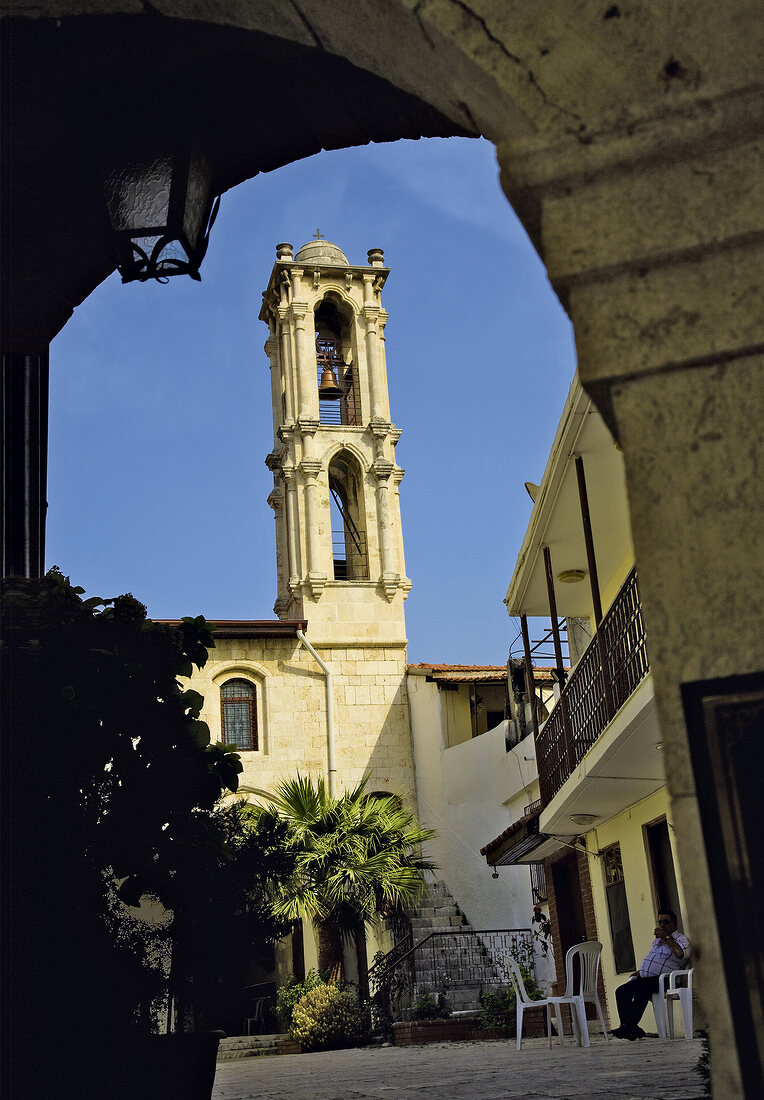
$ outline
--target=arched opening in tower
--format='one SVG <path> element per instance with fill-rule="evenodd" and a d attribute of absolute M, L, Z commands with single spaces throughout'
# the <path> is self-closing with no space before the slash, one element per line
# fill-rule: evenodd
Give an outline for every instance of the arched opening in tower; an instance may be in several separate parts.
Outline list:
<path fill-rule="evenodd" d="M 361 423 L 360 395 L 355 373 L 349 321 L 345 318 L 336 298 L 331 292 L 320 302 L 315 311 L 315 329 L 317 372 L 317 382 L 319 389 L 319 419 L 322 424 L 355 426 Z M 321 397 L 322 380 L 327 370 L 331 371 L 340 393 L 337 397 L 326 399 Z"/>
<path fill-rule="evenodd" d="M 333 571 L 335 580 L 367 580 L 369 576 L 366 535 L 362 504 L 361 483 L 356 461 L 346 452 L 341 452 L 331 460 L 328 471 L 330 501 Z"/>

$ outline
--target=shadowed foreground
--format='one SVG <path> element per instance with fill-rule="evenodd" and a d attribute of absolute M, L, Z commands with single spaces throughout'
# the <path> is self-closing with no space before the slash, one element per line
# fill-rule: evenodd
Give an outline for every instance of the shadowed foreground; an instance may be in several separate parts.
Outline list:
<path fill-rule="evenodd" d="M 505 1100 L 512 1098 L 629 1098 L 660 1100 L 702 1100 L 704 1087 L 696 1068 L 701 1049 L 699 1041 L 645 1039 L 632 1043 L 613 1039 L 607 1047 L 600 1036 L 594 1036 L 590 1050 L 578 1049 L 569 1038 L 562 1050 L 558 1045 L 549 1050 L 545 1040 L 524 1040 L 522 1052 L 516 1052 L 514 1041 L 453 1043 L 404 1048 L 393 1047 L 360 1049 L 304 1055 L 258 1057 L 218 1064 L 213 1100 L 374 1100 L 389 1100 L 399 1095 L 429 1097 L 433 1100 Z"/>

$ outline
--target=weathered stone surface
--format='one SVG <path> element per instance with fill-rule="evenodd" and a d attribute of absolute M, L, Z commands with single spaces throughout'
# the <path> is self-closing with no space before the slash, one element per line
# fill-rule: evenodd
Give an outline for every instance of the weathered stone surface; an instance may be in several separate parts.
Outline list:
<path fill-rule="evenodd" d="M 372 1048 L 312 1054 L 262 1058 L 218 1065 L 212 1100 L 382 1100 L 407 1094 L 441 1100 L 502 1100 L 536 1098 L 551 1100 L 611 1100 L 615 1097 L 648 1100 L 703 1100 L 703 1086 L 695 1067 L 701 1050 L 699 1041 L 645 1039 L 634 1043 L 612 1040 L 608 1045 L 595 1036 L 589 1049 L 578 1048 L 568 1039 L 563 1047 L 548 1048 L 545 1039 L 524 1039 L 521 1052 L 516 1051 L 514 1041 L 440 1043 L 424 1046 Z"/>
<path fill-rule="evenodd" d="M 717 1086 L 735 1092 L 734 1033 L 719 975 L 723 970 L 680 691 L 682 683 L 755 671 L 760 666 L 761 626 L 764 616 L 760 569 L 764 532 L 759 461 L 759 427 L 764 416 L 764 359 L 759 356 L 720 365 L 637 378 L 613 387 L 614 409 L 624 446 L 632 525 L 650 656 L 685 888 L 691 912 L 699 975 L 698 996 L 714 1029 L 714 1041 L 726 1054 L 716 1062 Z"/>

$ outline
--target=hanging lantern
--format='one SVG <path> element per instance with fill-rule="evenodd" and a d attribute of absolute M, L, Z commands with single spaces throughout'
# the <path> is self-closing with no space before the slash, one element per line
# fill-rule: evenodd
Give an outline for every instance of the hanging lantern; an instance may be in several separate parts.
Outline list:
<path fill-rule="evenodd" d="M 322 400 L 338 400 L 342 396 L 343 392 L 338 382 L 334 369 L 327 365 L 322 372 L 319 388 L 319 398 Z"/>
<path fill-rule="evenodd" d="M 215 219 L 220 199 L 213 196 L 211 175 L 207 159 L 189 146 L 185 151 L 158 156 L 144 163 L 122 166 L 109 173 L 106 180 L 106 196 L 112 227 L 118 242 L 119 256 L 118 266 L 123 282 L 155 280 L 165 282 L 170 275 L 188 274 L 192 279 L 200 280 L 199 268 L 207 249 L 210 230 Z"/>

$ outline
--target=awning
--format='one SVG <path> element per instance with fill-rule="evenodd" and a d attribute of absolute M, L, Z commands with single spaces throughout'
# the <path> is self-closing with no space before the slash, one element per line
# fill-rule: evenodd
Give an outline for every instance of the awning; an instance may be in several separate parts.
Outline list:
<path fill-rule="evenodd" d="M 539 831 L 539 821 L 541 813 L 540 808 L 524 815 L 480 850 L 487 862 L 492 867 L 540 862 L 567 845 L 564 841 Z"/>

